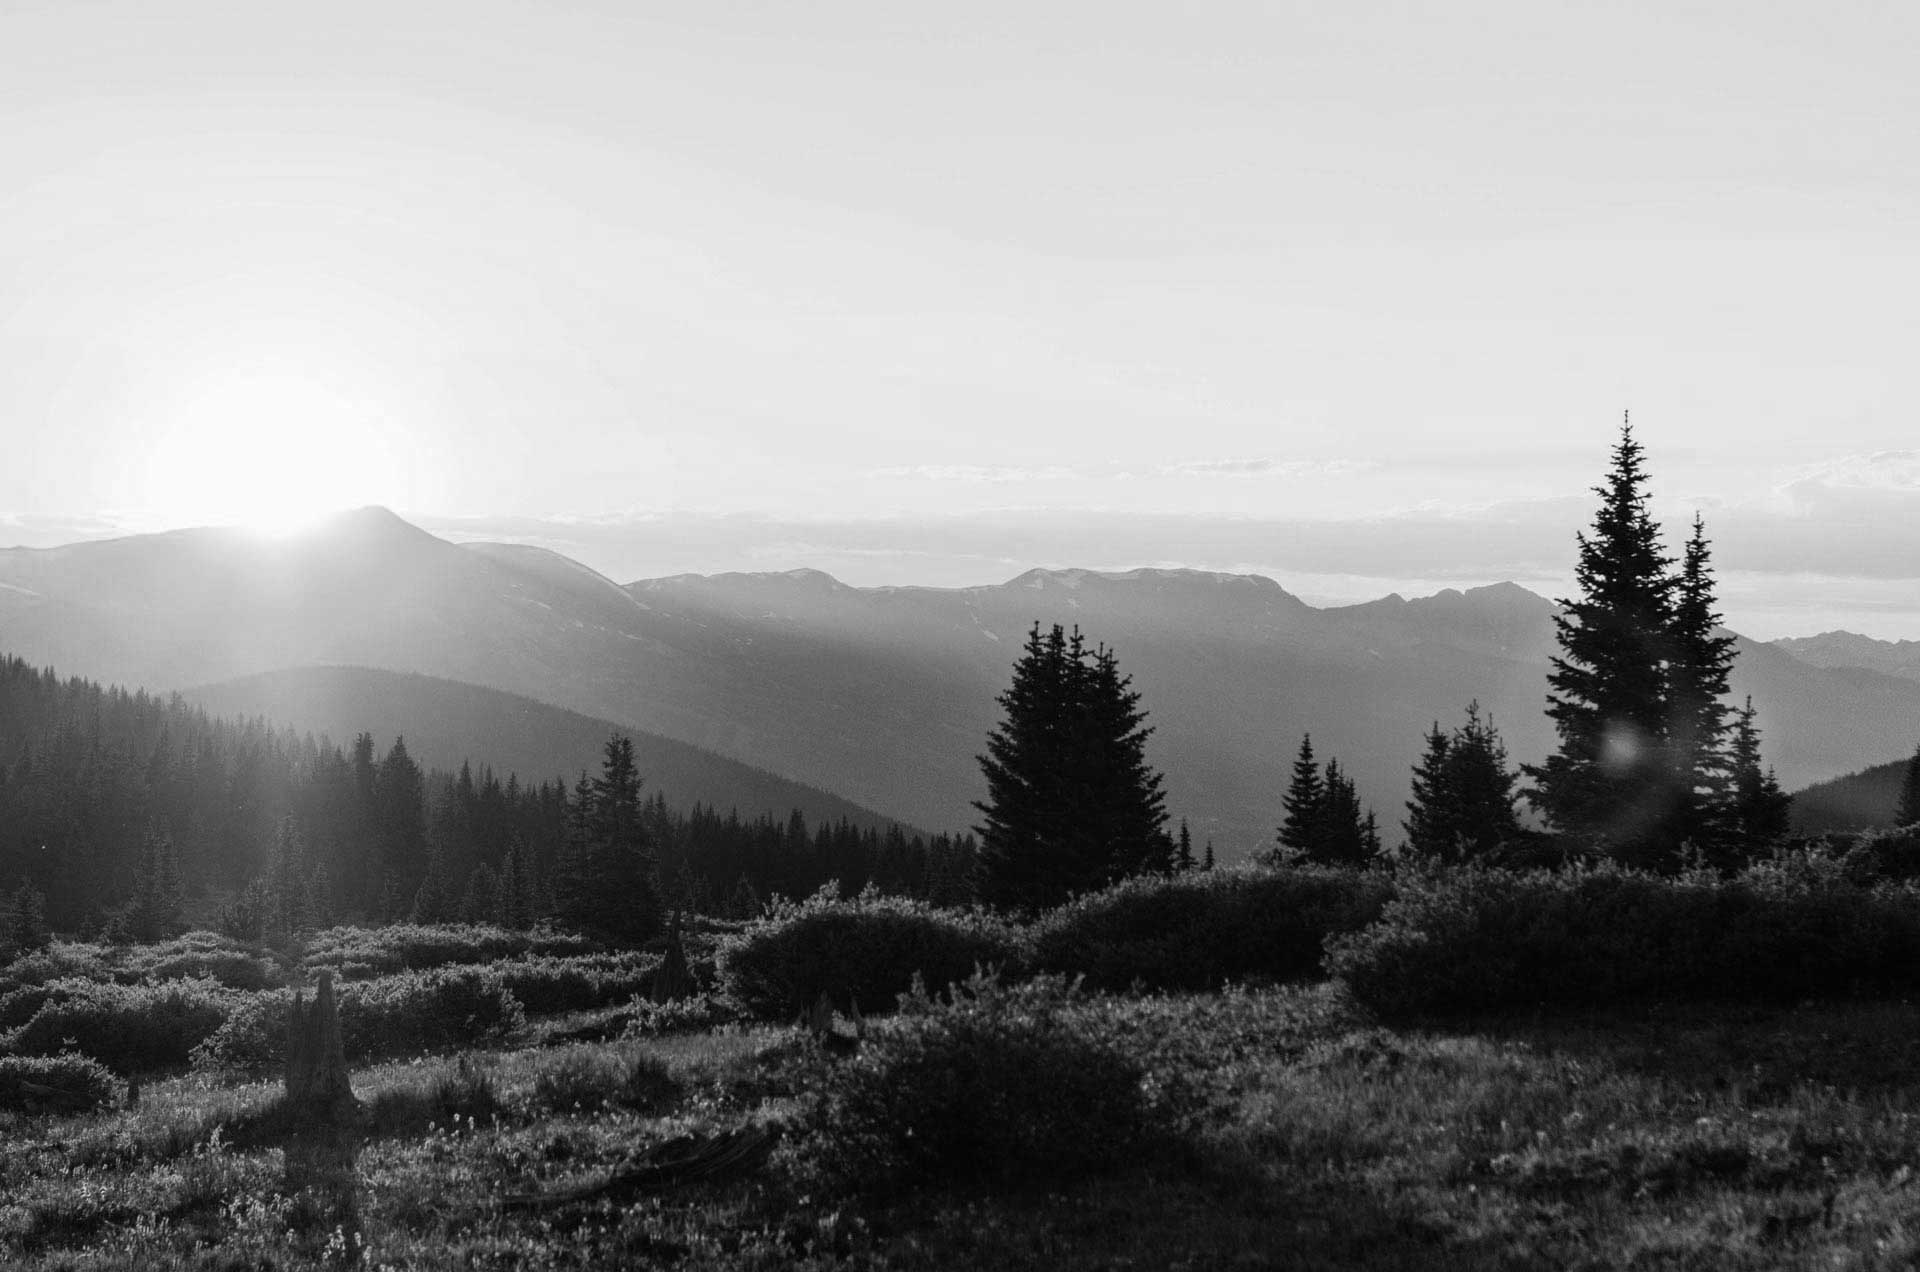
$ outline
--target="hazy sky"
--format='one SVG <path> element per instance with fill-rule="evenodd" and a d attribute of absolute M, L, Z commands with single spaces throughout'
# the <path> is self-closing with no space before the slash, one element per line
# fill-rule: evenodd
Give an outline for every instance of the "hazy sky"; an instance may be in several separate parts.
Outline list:
<path fill-rule="evenodd" d="M 109 530 L 284 517 L 377 501 L 444 530 L 555 542 L 614 575 L 815 564 L 862 582 L 986 582 L 1033 563 L 1261 568 L 1305 595 L 1348 598 L 1445 581 L 1560 578 L 1621 408 L 1632 407 L 1670 514 L 1704 508 L 1721 549 L 1729 615 L 1757 636 L 1850 627 L 1920 637 L 1920 7 L 1912 4 L 1378 4 L 545 4 L 0 3 L 0 542 L 46 543 Z"/>

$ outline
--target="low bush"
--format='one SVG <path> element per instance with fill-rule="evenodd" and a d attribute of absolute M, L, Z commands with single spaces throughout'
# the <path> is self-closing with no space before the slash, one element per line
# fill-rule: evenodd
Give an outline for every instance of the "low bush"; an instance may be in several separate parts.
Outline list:
<path fill-rule="evenodd" d="M 30 1019 L 7 1038 L 8 1048 L 21 1054 L 54 1055 L 71 1049 L 90 1056 L 122 1075 L 174 1068 L 187 1064 L 195 1048 L 219 1030 L 242 996 L 208 980 L 181 980 L 152 985 L 125 986 L 109 982 L 60 982 L 63 993 L 44 1002 Z"/>
<path fill-rule="evenodd" d="M 490 1121 L 504 1109 L 492 1072 L 462 1054 L 452 1067 L 441 1067 L 422 1080 L 398 1082 L 377 1092 L 367 1104 L 366 1128 L 370 1135 L 391 1136 L 417 1134 L 432 1126 L 447 1127 L 464 1120 L 472 1124 Z"/>
<path fill-rule="evenodd" d="M 89 944 L 57 942 L 47 948 L 26 954 L 0 966 L 0 995 L 20 988 L 62 979 L 110 980 L 109 954 L 106 948 Z"/>
<path fill-rule="evenodd" d="M 496 1039 L 525 1023 L 521 1006 L 496 970 L 476 967 L 444 967 L 426 972 L 406 973 L 340 986 L 337 992 L 343 1047 L 349 1061 L 462 1049 Z M 284 1059 L 290 991 L 280 990 L 243 997 L 226 1020 L 193 1055 L 195 1065 L 204 1068 L 250 1068 L 279 1063 Z"/>
<path fill-rule="evenodd" d="M 720 988 L 757 1018 L 791 1020 L 824 994 L 843 1010 L 855 1002 L 864 1013 L 888 1010 L 918 975 L 937 990 L 965 979 L 979 967 L 1011 965 L 1023 959 L 1023 944 L 1016 930 L 984 913 L 942 910 L 914 900 L 881 896 L 872 889 L 851 900 L 841 900 L 831 884 L 804 902 L 779 902 L 762 918 L 722 942 L 718 954 Z"/>
<path fill-rule="evenodd" d="M 584 937 L 542 929 L 523 931 L 473 924 L 404 924 L 375 928 L 338 927 L 315 933 L 308 941 L 302 967 L 309 972 L 332 968 L 343 980 L 369 979 L 403 971 L 428 970 L 444 966 L 484 964 L 521 956 L 577 955 L 589 952 L 590 944 Z"/>
<path fill-rule="evenodd" d="M 1202 991 L 1253 978 L 1288 982 L 1320 975 L 1327 938 L 1358 930 L 1378 919 L 1391 893 L 1391 883 L 1382 875 L 1319 866 L 1223 870 L 1131 879 L 1074 901 L 1041 917 L 1032 928 L 1033 964 L 1040 970 L 1083 976 L 1089 988 L 1122 992 L 1137 983 L 1154 990 Z"/>
<path fill-rule="evenodd" d="M 551 956 L 509 960 L 493 966 L 527 1013 L 541 1015 L 609 1006 L 646 992 L 661 960 L 657 955 L 628 952 L 570 957 Z"/>
<path fill-rule="evenodd" d="M 117 1088 L 112 1073 L 98 1061 L 84 1055 L 62 1054 L 50 1056 L 0 1056 L 0 1111 L 27 1112 L 55 1111 L 62 1112 L 88 1111 L 112 1104 Z"/>
<path fill-rule="evenodd" d="M 1814 850 L 1837 857 L 1843 871 L 1853 880 L 1866 883 L 1881 881 L 1912 881 L 1920 878 L 1920 825 L 1862 831 L 1854 835 L 1838 837 Z"/>
<path fill-rule="evenodd" d="M 575 1050 L 564 1055 L 557 1063 L 547 1066 L 537 1075 L 530 1095 L 534 1106 L 541 1111 L 559 1113 L 579 1112 L 592 1113 L 612 1106 L 650 1114 L 673 1106 L 682 1090 L 666 1063 L 644 1052 L 628 1060 L 597 1050 Z"/>
<path fill-rule="evenodd" d="M 13 1029 L 25 1024 L 49 1001 L 63 1001 L 87 994 L 92 986 L 101 982 L 77 978 L 64 978 L 25 985 L 0 994 L 0 1030 Z"/>
<path fill-rule="evenodd" d="M 1011 987 L 978 975 L 937 1001 L 921 993 L 903 996 L 899 1015 L 871 1025 L 857 1054 L 846 1060 L 818 1059 L 799 1149 L 803 1161 L 843 1188 L 864 1193 L 945 1184 L 1056 1188 L 1132 1160 L 1157 1128 L 1154 1113 L 1143 1092 L 1143 1070 L 1073 1012 L 1074 992 L 1062 978 L 1045 977 Z"/>
<path fill-rule="evenodd" d="M 1904 887 L 1862 887 L 1834 859 L 1802 856 L 1759 865 L 1729 879 L 1702 872 L 1664 879 L 1608 867 L 1557 874 L 1473 870 L 1404 878 L 1377 925 L 1333 941 L 1328 964 L 1359 1000 L 1389 1017 L 1553 1005 L 1584 1006 L 1641 1000 L 1755 1002 L 1908 994 L 1920 988 L 1920 892 Z"/>
<path fill-rule="evenodd" d="M 120 983 L 146 983 L 178 979 L 207 979 L 234 989 L 253 991 L 277 986 L 285 980 L 276 965 L 253 949 L 214 932 L 196 931 L 162 943 L 131 947 L 121 952 L 110 973 Z"/>
<path fill-rule="evenodd" d="M 740 1021 L 741 1011 L 728 1000 L 711 994 L 701 993 L 687 998 L 663 1002 L 654 1002 L 643 998 L 633 1001 L 623 1027 L 623 1035 L 630 1038 L 648 1037 L 679 1033 L 702 1032 Z"/>

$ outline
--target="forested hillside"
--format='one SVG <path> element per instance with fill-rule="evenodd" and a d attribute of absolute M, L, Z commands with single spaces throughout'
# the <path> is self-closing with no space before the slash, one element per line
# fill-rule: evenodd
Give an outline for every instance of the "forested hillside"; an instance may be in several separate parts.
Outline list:
<path fill-rule="evenodd" d="M 609 793 L 605 775 L 573 784 L 462 767 L 457 773 L 422 767 L 401 737 L 381 751 L 364 732 L 348 747 L 255 720 L 225 721 L 181 700 L 66 678 L 10 657 L 0 662 L 0 885 L 44 893 L 47 918 L 58 931 L 92 930 L 158 890 L 212 906 L 256 882 L 305 922 L 473 917 L 532 921 L 590 890 L 569 875 L 584 869 L 611 821 L 644 867 L 654 906 L 750 907 L 774 892 L 805 895 L 830 878 L 956 900 L 971 845 L 838 820 L 810 825 L 804 813 L 750 816 L 695 804 L 677 809 L 641 787 L 646 775 L 634 770 Z M 640 899 L 597 897 L 602 906 Z"/>

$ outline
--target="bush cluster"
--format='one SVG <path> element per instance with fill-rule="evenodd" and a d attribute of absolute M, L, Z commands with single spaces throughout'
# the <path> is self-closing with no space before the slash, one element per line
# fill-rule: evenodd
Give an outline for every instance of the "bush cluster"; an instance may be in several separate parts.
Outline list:
<path fill-rule="evenodd" d="M 627 1060 L 603 1050 L 573 1050 L 539 1072 L 532 1087 L 531 1102 L 535 1108 L 552 1113 L 592 1113 L 613 1106 L 654 1114 L 674 1104 L 680 1096 L 680 1083 L 661 1059 L 643 1052 Z"/>
<path fill-rule="evenodd" d="M 1731 878 L 1700 872 L 1664 879 L 1608 867 L 1558 873 L 1473 870 L 1404 878 L 1377 925 L 1334 941 L 1328 966 L 1365 1003 L 1389 1017 L 1551 1005 L 1584 1006 L 1642 1000 L 1794 1001 L 1811 998 L 1909 994 L 1920 988 L 1920 893 L 1907 887 L 1861 885 L 1835 859 L 1803 856 L 1759 865 Z"/>
<path fill-rule="evenodd" d="M 708 993 L 700 993 L 687 998 L 663 1002 L 655 1002 L 642 998 L 634 1001 L 622 1029 L 623 1036 L 631 1039 L 678 1033 L 702 1032 L 739 1021 L 741 1012 L 728 1000 Z"/>
<path fill-rule="evenodd" d="M 74 1049 L 124 1075 L 186 1066 L 195 1048 L 215 1033 L 244 996 L 208 980 L 178 980 L 149 985 L 124 985 L 108 982 L 56 982 L 56 993 L 41 1004 L 31 1017 L 5 1038 L 6 1049 L 22 1054 L 47 1056 Z"/>
<path fill-rule="evenodd" d="M 367 980 L 404 971 L 422 971 L 444 966 L 484 964 L 521 956 L 578 955 L 588 952 L 590 944 L 585 937 L 543 929 L 528 932 L 478 924 L 406 924 L 375 928 L 335 927 L 311 935 L 301 965 L 308 973 L 330 968 L 342 980 Z"/>
<path fill-rule="evenodd" d="M 274 964 L 254 950 L 217 933 L 196 930 L 165 942 L 116 950 L 110 974 L 117 982 L 133 984 L 179 979 L 208 979 L 234 989 L 253 991 L 273 987 L 285 979 Z"/>
<path fill-rule="evenodd" d="M 1083 976 L 1089 988 L 1122 992 L 1137 983 L 1154 990 L 1202 991 L 1249 979 L 1296 980 L 1320 975 L 1327 938 L 1361 929 L 1379 917 L 1392 891 L 1383 875 L 1323 867 L 1297 866 L 1208 871 L 1166 878 L 1138 877 L 1083 897 L 1042 916 L 1032 928 L 1033 962 L 1039 970 Z"/>
<path fill-rule="evenodd" d="M 502 980 L 528 1013 L 541 1015 L 597 1008 L 619 1003 L 646 992 L 661 961 L 658 955 L 627 952 L 573 957 L 548 956 L 511 960 L 494 965 Z"/>
<path fill-rule="evenodd" d="M 0 1111 L 26 1112 L 55 1107 L 47 1096 L 32 1088 L 45 1088 L 60 1093 L 54 1098 L 61 1112 L 87 1111 L 112 1104 L 117 1087 L 112 1074 L 104 1065 L 89 1057 L 68 1053 L 49 1056 L 0 1055 Z"/>
<path fill-rule="evenodd" d="M 1155 1116 L 1143 1091 L 1143 1070 L 1073 1012 L 1074 992 L 1062 978 L 1046 977 L 1011 986 L 977 975 L 938 1001 L 921 992 L 903 997 L 899 1015 L 873 1025 L 856 1056 L 840 1062 L 820 1060 L 808 1084 L 816 1092 L 806 1113 L 800 1152 L 808 1164 L 842 1187 L 866 1193 L 940 1184 L 1054 1188 L 1126 1162 L 1155 1130 Z"/>
<path fill-rule="evenodd" d="M 1862 883 L 1885 881 L 1902 882 L 1920 880 L 1920 825 L 1869 830 L 1814 843 L 1809 850 L 1815 856 L 1833 856 L 1849 879 Z"/>
<path fill-rule="evenodd" d="M 777 902 L 762 919 L 722 942 L 717 958 L 721 989 L 757 1018 L 790 1020 L 824 994 L 844 1011 L 853 1002 L 864 1012 L 887 1011 L 918 975 L 937 990 L 967 978 L 979 967 L 1012 965 L 1023 961 L 1023 945 L 1017 930 L 984 913 L 941 910 L 916 900 L 882 896 L 872 889 L 851 900 L 841 900 L 831 884 L 804 902 Z"/>
<path fill-rule="evenodd" d="M 343 1047 L 349 1061 L 467 1048 L 498 1038 L 524 1024 L 522 1007 L 496 969 L 465 966 L 450 966 L 341 985 L 337 992 Z M 284 1061 L 291 992 L 281 990 L 245 996 L 192 1056 L 196 1066 L 252 1068 Z"/>

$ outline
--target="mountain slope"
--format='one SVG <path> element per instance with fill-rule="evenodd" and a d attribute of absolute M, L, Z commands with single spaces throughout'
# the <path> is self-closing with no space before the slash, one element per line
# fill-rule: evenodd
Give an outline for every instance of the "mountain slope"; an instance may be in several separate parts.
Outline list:
<path fill-rule="evenodd" d="M 265 717 L 280 726 L 327 736 L 344 746 L 359 732 L 372 732 L 381 751 L 402 735 L 412 756 L 424 765 L 455 772 L 464 762 L 518 775 L 523 783 L 559 778 L 570 783 L 582 772 L 599 773 L 605 741 L 617 730 L 633 737 L 637 763 L 648 793 L 664 793 L 670 805 L 683 810 L 697 802 L 749 818 L 765 813 L 782 820 L 797 807 L 812 825 L 844 818 L 858 826 L 885 830 L 893 820 L 824 791 L 788 780 L 684 743 L 498 691 L 420 675 L 351 667 L 291 668 L 186 690 L 181 696 L 218 717 Z"/>
<path fill-rule="evenodd" d="M 1114 648 L 1156 726 L 1148 757 L 1167 772 L 1170 807 L 1230 856 L 1271 841 L 1286 767 L 1306 731 L 1322 755 L 1338 756 L 1393 837 L 1427 725 L 1454 722 L 1471 699 L 1493 714 L 1517 762 L 1542 759 L 1555 743 L 1543 713 L 1554 604 L 1512 584 L 1315 610 L 1267 578 L 1176 570 L 1034 570 L 996 586 L 955 589 L 849 587 L 817 571 L 651 579 L 619 587 L 575 562 L 526 546 L 447 544 L 379 510 L 363 510 L 301 540 L 275 543 L 206 530 L 33 553 L 0 552 L 0 644 L 64 670 L 159 688 L 183 688 L 292 666 L 346 664 L 431 675 L 506 691 L 710 750 L 937 832 L 971 825 L 983 787 L 976 762 L 1026 632 L 1035 621 L 1071 623 Z M 1920 683 L 1864 669 L 1813 667 L 1780 647 L 1742 642 L 1733 684 L 1759 707 L 1767 755 L 1791 789 L 1908 753 L 1920 731 Z"/>
<path fill-rule="evenodd" d="M 1837 630 L 1806 638 L 1783 638 L 1772 643 L 1800 660 L 1822 668 L 1859 668 L 1920 682 L 1920 641 L 1884 641 L 1850 632 Z"/>
<path fill-rule="evenodd" d="M 1895 823 L 1900 791 L 1909 760 L 1903 758 L 1815 784 L 1795 793 L 1792 810 L 1794 831 L 1800 834 L 1844 833 L 1891 826 Z"/>

